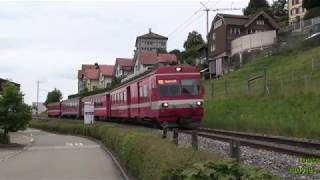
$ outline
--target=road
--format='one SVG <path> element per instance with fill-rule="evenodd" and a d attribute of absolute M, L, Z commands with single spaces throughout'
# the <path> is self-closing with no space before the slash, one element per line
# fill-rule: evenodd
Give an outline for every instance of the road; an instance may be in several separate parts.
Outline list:
<path fill-rule="evenodd" d="M 115 180 L 122 179 L 121 173 L 108 154 L 97 143 L 84 138 L 74 136 L 53 134 L 34 129 L 27 129 L 26 131 L 11 133 L 11 141 L 23 145 L 15 148 L 0 147 L 0 179 L 22 179 L 26 180 L 47 179 L 84 179 L 101 180 L 99 179 Z"/>

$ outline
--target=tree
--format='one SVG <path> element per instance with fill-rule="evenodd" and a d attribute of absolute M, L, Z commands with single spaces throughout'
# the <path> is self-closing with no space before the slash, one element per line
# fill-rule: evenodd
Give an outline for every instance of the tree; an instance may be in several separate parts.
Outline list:
<path fill-rule="evenodd" d="M 178 62 L 179 61 L 182 65 L 184 61 L 183 55 L 181 51 L 177 49 L 175 49 L 169 52 L 171 54 L 175 54 L 177 58 Z"/>
<path fill-rule="evenodd" d="M 262 10 L 269 14 L 270 14 L 270 7 L 267 1 L 265 0 L 250 0 L 248 5 L 244 10 L 244 15 L 253 15 L 260 11 L 262 11 Z"/>
<path fill-rule="evenodd" d="M 184 43 L 183 47 L 187 50 L 185 51 L 190 51 L 198 49 L 204 45 L 205 43 L 201 35 L 201 34 L 196 31 L 191 31 L 193 32 L 189 32 L 187 39 Z"/>
<path fill-rule="evenodd" d="M 7 82 L 3 85 L 3 89 L 0 93 L 0 129 L 4 129 L 4 136 L 8 138 L 8 132 L 14 132 L 20 130 L 25 129 L 27 125 L 31 119 L 31 109 L 28 105 L 23 102 L 23 96 L 21 92 L 11 83 Z"/>
<path fill-rule="evenodd" d="M 277 0 L 279 1 L 274 1 L 274 2 L 271 7 L 271 10 L 272 14 L 271 14 L 275 20 L 279 23 L 281 23 L 286 24 L 288 21 L 289 16 L 288 15 L 287 0 Z"/>
<path fill-rule="evenodd" d="M 309 10 L 313 8 L 318 7 L 320 6 L 320 1 L 318 0 L 303 0 L 303 8 L 307 8 L 305 9 Z"/>
<path fill-rule="evenodd" d="M 55 88 L 55 89 L 50 92 L 48 92 L 46 100 L 44 104 L 47 106 L 48 104 L 54 102 L 58 102 L 62 99 L 62 95 L 61 91 Z"/>
<path fill-rule="evenodd" d="M 307 11 L 304 17 L 305 21 L 307 19 L 309 19 L 320 16 L 320 1 L 318 0 L 303 0 L 303 8 L 306 8 L 307 10 Z"/>

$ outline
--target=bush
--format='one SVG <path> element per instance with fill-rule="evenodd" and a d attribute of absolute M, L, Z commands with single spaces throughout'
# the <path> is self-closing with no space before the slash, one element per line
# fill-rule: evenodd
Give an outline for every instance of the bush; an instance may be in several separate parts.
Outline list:
<path fill-rule="evenodd" d="M 138 179 L 183 179 L 188 178 L 183 175 L 185 169 L 189 169 L 194 167 L 193 164 L 211 160 L 211 164 L 220 163 L 221 158 L 205 152 L 199 151 L 195 151 L 190 148 L 178 148 L 172 143 L 167 140 L 161 138 L 159 134 L 151 133 L 144 129 L 140 128 L 124 128 L 114 124 L 104 123 L 100 123 L 89 125 L 84 125 L 79 121 L 43 120 L 33 120 L 31 123 L 31 127 L 63 133 L 83 135 L 92 137 L 100 140 L 115 153 L 119 157 L 120 161 L 128 171 L 132 175 Z M 229 174 L 230 173 L 228 169 L 223 169 L 223 171 L 216 169 L 213 173 Z M 246 174 L 246 168 L 238 170 Z M 255 175 L 250 172 L 250 176 L 259 177 Z M 207 166 L 209 170 L 212 166 Z M 232 162 L 233 166 L 236 163 Z"/>
<path fill-rule="evenodd" d="M 307 11 L 304 17 L 304 21 L 305 20 L 313 18 L 320 16 L 320 7 L 315 7 Z"/>

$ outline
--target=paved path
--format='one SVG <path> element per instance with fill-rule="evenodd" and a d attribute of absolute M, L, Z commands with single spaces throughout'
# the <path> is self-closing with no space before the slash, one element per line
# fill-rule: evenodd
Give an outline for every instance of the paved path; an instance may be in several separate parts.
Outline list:
<path fill-rule="evenodd" d="M 22 147 L 12 148 L 6 148 L 0 147 L 0 179 L 24 179 L 28 180 L 47 179 L 75 179 L 79 180 L 84 179 L 101 180 L 99 179 L 115 180 L 122 179 L 119 171 L 108 154 L 96 143 L 87 139 L 73 136 L 53 134 L 38 130 L 32 129 L 28 129 L 28 130 L 11 134 L 11 141 L 24 145 Z"/>

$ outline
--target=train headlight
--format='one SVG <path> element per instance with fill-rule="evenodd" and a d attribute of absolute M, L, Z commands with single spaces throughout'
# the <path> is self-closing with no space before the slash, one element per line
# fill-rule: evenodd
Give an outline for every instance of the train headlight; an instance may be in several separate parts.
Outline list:
<path fill-rule="evenodd" d="M 170 105 L 168 103 L 162 103 L 162 107 L 166 108 Z"/>
<path fill-rule="evenodd" d="M 196 104 L 198 106 L 202 106 L 202 102 L 201 101 L 197 101 Z"/>
<path fill-rule="evenodd" d="M 179 72 L 183 69 L 180 67 L 176 67 L 176 71 Z"/>

